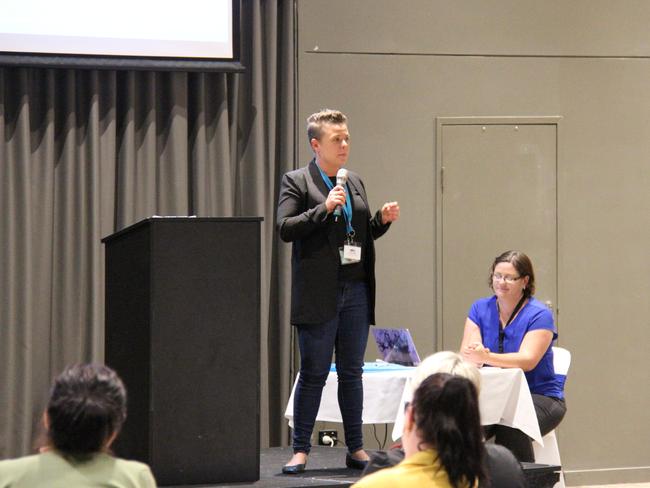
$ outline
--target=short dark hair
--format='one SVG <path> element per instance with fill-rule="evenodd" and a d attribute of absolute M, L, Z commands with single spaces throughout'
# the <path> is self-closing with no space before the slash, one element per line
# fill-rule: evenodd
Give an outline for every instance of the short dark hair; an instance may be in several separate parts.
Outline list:
<path fill-rule="evenodd" d="M 307 118 L 307 134 L 309 143 L 313 139 L 320 140 L 322 133 L 322 126 L 325 124 L 333 124 L 338 125 L 343 124 L 347 124 L 347 116 L 338 110 L 327 109 L 323 109 L 318 112 L 314 113 Z"/>
<path fill-rule="evenodd" d="M 509 263 L 513 265 L 517 271 L 520 277 L 528 277 L 529 279 L 527 286 L 523 291 L 524 296 L 528 298 L 535 294 L 535 277 L 532 262 L 528 256 L 521 251 L 509 250 L 496 257 L 490 269 L 490 274 L 488 279 L 488 283 L 491 289 L 493 288 L 493 275 L 496 265 L 500 263 Z"/>
<path fill-rule="evenodd" d="M 101 364 L 78 364 L 66 368 L 55 380 L 51 390 L 47 411 L 49 423 L 48 436 L 53 447 L 66 456 L 83 462 L 101 450 L 110 436 L 119 431 L 126 417 L 126 390 L 121 380 L 113 370 Z"/>
<path fill-rule="evenodd" d="M 416 428 L 423 442 L 434 446 L 449 478 L 450 484 L 455 488 L 467 485 L 471 486 L 482 485 L 486 479 L 485 458 L 485 450 L 482 437 L 477 390 L 473 383 L 468 379 L 446 373 L 435 373 L 425 379 L 415 391 L 412 403 Z"/>

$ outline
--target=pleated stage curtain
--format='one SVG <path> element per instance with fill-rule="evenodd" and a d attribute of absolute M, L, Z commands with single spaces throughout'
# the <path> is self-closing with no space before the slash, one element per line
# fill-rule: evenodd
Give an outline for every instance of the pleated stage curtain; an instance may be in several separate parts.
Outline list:
<path fill-rule="evenodd" d="M 290 388 L 291 331 L 288 324 L 289 262 L 287 246 L 280 246 L 274 230 L 277 193 L 281 175 L 294 167 L 294 77 L 293 2 L 242 1 L 242 62 L 247 70 L 242 74 L 14 68 L 0 68 L 0 459 L 31 453 L 52 378 L 68 363 L 103 360 L 104 309 L 104 260 L 101 238 L 152 215 L 262 216 L 262 397 L 261 408 L 262 446 L 286 444 L 286 426 L 281 417 Z"/>

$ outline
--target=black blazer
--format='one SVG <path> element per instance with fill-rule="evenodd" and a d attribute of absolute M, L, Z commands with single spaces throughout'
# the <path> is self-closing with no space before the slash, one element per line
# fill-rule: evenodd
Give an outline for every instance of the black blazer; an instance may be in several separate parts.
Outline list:
<path fill-rule="evenodd" d="M 333 213 L 328 215 L 325 203 L 329 190 L 322 178 L 314 159 L 307 166 L 285 174 L 282 180 L 279 197 L 277 217 L 277 226 L 281 239 L 286 242 L 292 242 L 292 268 L 291 323 L 297 325 L 322 323 L 335 317 L 338 279 L 340 260 L 336 236 Z M 375 324 L 374 309 L 375 303 L 374 240 L 384 234 L 391 224 L 382 225 L 380 210 L 373 216 L 367 211 L 368 224 L 368 236 L 365 248 L 367 263 L 366 273 L 369 287 L 370 313 L 370 323 Z M 369 206 L 364 186 L 358 174 L 348 171 L 348 189 L 361 197 L 368 210 Z"/>

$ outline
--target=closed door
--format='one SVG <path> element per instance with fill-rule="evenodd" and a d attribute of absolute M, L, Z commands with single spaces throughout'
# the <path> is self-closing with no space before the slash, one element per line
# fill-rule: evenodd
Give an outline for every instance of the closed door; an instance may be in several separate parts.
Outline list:
<path fill-rule="evenodd" d="M 467 313 L 472 302 L 480 297 L 493 295 L 487 281 L 492 260 L 503 251 L 514 249 L 525 252 L 533 261 L 537 288 L 535 296 L 555 311 L 557 306 L 557 145 L 559 117 L 521 118 L 439 118 L 437 127 L 438 155 L 437 167 L 440 177 L 438 204 L 437 294 L 437 349 L 458 350 Z"/>

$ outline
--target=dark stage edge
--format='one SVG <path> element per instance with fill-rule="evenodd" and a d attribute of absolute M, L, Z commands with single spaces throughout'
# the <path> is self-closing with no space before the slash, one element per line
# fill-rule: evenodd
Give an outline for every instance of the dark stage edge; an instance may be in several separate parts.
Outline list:
<path fill-rule="evenodd" d="M 295 475 L 285 475 L 281 473 L 282 466 L 291 458 L 293 452 L 290 447 L 276 447 L 261 450 L 260 459 L 260 480 L 253 483 L 224 483 L 205 485 L 189 485 L 175 486 L 169 488 L 185 488 L 191 486 L 195 488 L 225 488 L 229 487 L 246 488 L 296 488 L 307 487 L 312 488 L 337 486 L 342 487 L 350 486 L 359 479 L 361 471 L 348 469 L 345 465 L 345 457 L 346 449 L 342 448 L 320 447 L 312 447 L 305 473 Z"/>
<path fill-rule="evenodd" d="M 345 456 L 346 450 L 342 448 L 312 447 L 306 470 L 303 474 L 295 475 L 282 475 L 281 470 L 283 465 L 291 458 L 292 450 L 289 446 L 261 449 L 260 480 L 253 483 L 242 482 L 238 483 L 224 483 L 205 485 L 176 485 L 168 488 L 225 488 L 229 487 L 244 488 L 290 488 L 349 487 L 360 478 L 361 471 L 345 468 Z M 529 488 L 551 488 L 559 479 L 559 467 L 529 463 L 523 463 L 524 471 L 529 484 Z"/>

